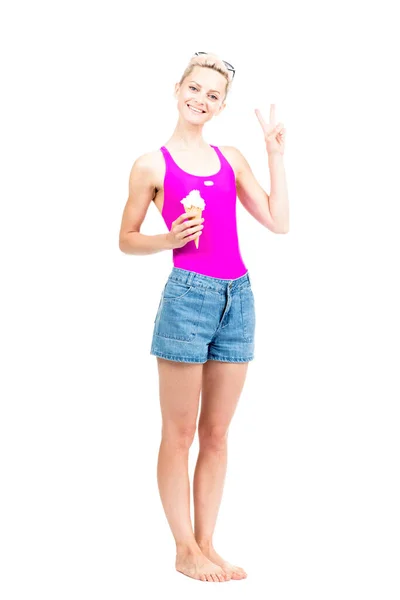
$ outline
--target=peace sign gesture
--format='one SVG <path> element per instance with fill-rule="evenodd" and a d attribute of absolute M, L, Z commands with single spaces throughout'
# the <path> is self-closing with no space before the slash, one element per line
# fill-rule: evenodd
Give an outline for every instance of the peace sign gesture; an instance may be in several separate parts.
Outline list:
<path fill-rule="evenodd" d="M 275 104 L 270 104 L 270 114 L 269 123 L 266 123 L 261 114 L 258 108 L 254 110 L 263 130 L 268 154 L 278 153 L 283 156 L 284 151 L 286 130 L 281 122 L 276 125 L 275 110 Z"/>

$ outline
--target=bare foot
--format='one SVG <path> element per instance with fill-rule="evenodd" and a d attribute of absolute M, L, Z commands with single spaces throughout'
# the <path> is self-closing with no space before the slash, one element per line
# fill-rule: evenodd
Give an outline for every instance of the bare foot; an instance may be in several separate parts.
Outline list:
<path fill-rule="evenodd" d="M 237 580 L 247 578 L 247 573 L 242 568 L 234 565 L 223 559 L 215 550 L 212 545 L 203 546 L 200 544 L 198 544 L 202 551 L 205 556 L 215 564 L 220 566 L 227 575 L 229 579 L 233 579 Z"/>
<path fill-rule="evenodd" d="M 229 580 L 223 569 L 219 566 L 215 564 L 201 552 L 195 553 L 185 551 L 177 553 L 175 566 L 176 570 L 188 576 L 202 581 L 217 582 L 223 582 Z"/>

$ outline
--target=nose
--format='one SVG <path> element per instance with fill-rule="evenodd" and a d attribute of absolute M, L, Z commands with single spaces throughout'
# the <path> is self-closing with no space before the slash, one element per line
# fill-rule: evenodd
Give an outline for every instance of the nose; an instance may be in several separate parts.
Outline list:
<path fill-rule="evenodd" d="M 205 102 L 201 95 L 200 94 L 196 94 L 196 98 L 193 99 L 194 104 L 204 108 L 205 104 Z"/>

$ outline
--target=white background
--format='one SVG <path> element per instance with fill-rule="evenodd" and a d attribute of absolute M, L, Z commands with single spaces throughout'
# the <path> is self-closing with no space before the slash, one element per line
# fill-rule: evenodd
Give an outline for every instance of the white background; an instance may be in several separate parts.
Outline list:
<path fill-rule="evenodd" d="M 213 597 L 326 600 L 399 599 L 399 344 L 398 239 L 400 99 L 395 89 L 399 43 L 393 3 L 343 3 L 165 2 L 80 2 L 8 2 L 1 10 L 2 89 L 1 100 L 1 349 L 1 597 L 5 599 L 104 599 Z M 287 129 L 285 164 L 290 200 L 290 233 L 273 235 L 238 205 L 240 250 L 251 275 L 257 310 L 256 351 L 230 431 L 228 472 L 215 537 L 216 551 L 247 570 L 249 578 L 220 585 L 195 581 L 174 571 L 175 547 L 157 491 L 156 466 L 161 427 L 156 359 L 150 352 L 153 323 L 163 286 L 172 266 L 172 251 L 145 256 L 122 255 L 117 244 L 131 166 L 139 155 L 161 147 L 172 133 L 178 118 L 172 89 L 195 50 L 215 52 L 238 69 L 226 111 L 203 130 L 206 142 L 238 146 L 267 193 L 270 189 L 267 155 L 254 107 L 268 117 L 270 103 L 276 103 L 277 118 Z M 168 231 L 155 206 L 151 204 L 141 232 L 157 234 Z M 192 472 L 198 447 L 196 438 L 189 455 Z"/>

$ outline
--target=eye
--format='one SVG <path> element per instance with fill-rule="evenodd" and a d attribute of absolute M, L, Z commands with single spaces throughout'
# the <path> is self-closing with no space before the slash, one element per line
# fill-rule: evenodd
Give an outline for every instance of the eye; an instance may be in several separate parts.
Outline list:
<path fill-rule="evenodd" d="M 210 95 L 216 100 L 219 99 L 214 95 Z"/>
<path fill-rule="evenodd" d="M 197 91 L 197 90 L 198 89 L 193 86 L 189 86 L 189 89 Z"/>

